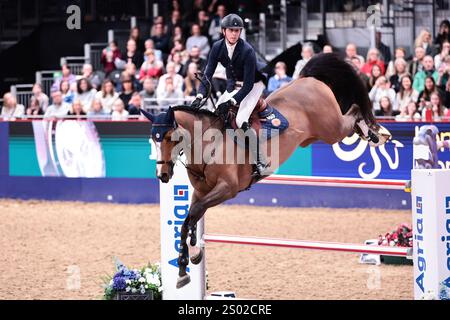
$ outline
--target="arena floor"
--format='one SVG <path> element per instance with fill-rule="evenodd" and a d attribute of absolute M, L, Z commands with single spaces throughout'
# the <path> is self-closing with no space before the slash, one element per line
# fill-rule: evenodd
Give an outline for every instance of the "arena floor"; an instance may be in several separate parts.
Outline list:
<path fill-rule="evenodd" d="M 126 205 L 91 203 L 0 200 L 2 219 L 0 226 L 0 259 L 1 263 L 0 282 L 0 299 L 102 299 L 102 276 L 114 272 L 113 255 L 118 257 L 128 266 L 139 267 L 146 263 L 159 261 L 160 249 L 159 206 L 153 205 Z M 413 268 L 409 266 L 380 265 L 374 266 L 358 264 L 358 254 L 246 246 L 209 244 L 207 254 L 207 266 L 209 282 L 209 291 L 234 290 L 240 298 L 273 299 L 413 299 Z M 311 209 L 256 207 L 244 206 L 221 206 L 210 210 L 207 214 L 206 228 L 208 232 L 229 234 L 361 243 L 393 229 L 401 222 L 411 222 L 410 211 Z M 73 287 L 73 273 L 80 269 L 80 288 Z"/>

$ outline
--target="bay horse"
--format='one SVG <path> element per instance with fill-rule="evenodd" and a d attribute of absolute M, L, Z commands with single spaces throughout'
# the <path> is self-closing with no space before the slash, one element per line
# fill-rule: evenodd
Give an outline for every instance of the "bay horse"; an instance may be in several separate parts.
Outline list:
<path fill-rule="evenodd" d="M 352 66 L 334 54 L 319 54 L 311 59 L 305 66 L 299 78 L 274 92 L 265 99 L 267 104 L 277 109 L 289 122 L 289 127 L 278 135 L 277 166 L 286 161 L 299 146 L 305 147 L 318 140 L 323 141 L 328 144 L 335 144 L 355 132 L 374 145 L 384 144 L 389 137 L 388 133 L 383 133 L 373 115 L 367 89 Z M 179 273 L 177 288 L 181 288 L 191 281 L 186 269 L 190 259 L 193 264 L 199 264 L 203 255 L 202 249 L 196 246 L 196 225 L 208 209 L 235 197 L 240 192 L 247 189 L 255 182 L 249 151 L 245 151 L 245 163 L 212 163 L 187 161 L 186 167 L 194 191 L 188 215 L 181 229 L 180 249 L 178 261 Z M 179 153 L 174 151 L 181 141 L 172 137 L 180 129 L 193 134 L 195 123 L 200 123 L 202 128 L 214 129 L 223 132 L 223 121 L 212 112 L 203 109 L 197 110 L 185 106 L 171 108 L 157 116 L 141 111 L 152 123 L 152 137 L 157 148 L 157 176 L 163 183 L 167 183 L 173 175 L 173 167 Z M 193 154 L 195 147 L 206 147 L 213 142 L 187 138 L 182 151 Z M 216 149 L 226 153 L 226 138 L 215 142 Z M 268 158 L 272 155 L 270 145 L 273 139 L 265 142 Z M 235 155 L 239 146 L 233 142 Z"/>

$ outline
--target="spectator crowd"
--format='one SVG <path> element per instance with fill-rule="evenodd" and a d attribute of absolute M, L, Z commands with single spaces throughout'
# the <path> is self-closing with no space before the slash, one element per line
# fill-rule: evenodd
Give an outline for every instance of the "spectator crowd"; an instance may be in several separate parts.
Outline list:
<path fill-rule="evenodd" d="M 31 99 L 28 106 L 18 104 L 11 92 L 4 95 L 0 118 L 6 119 L 27 116 L 42 116 L 46 118 L 56 118 L 68 116 L 98 119 L 127 120 L 130 116 L 140 117 L 140 108 L 157 110 L 166 106 L 184 103 L 197 95 L 200 83 L 194 74 L 205 69 L 208 54 L 213 42 L 222 37 L 220 21 L 227 13 L 227 7 L 215 0 L 207 7 L 200 1 L 195 1 L 193 11 L 182 12 L 179 0 L 171 2 L 173 8 L 167 21 L 161 16 L 155 17 L 149 34 L 143 35 L 138 27 L 131 28 L 125 51 L 121 51 L 116 41 L 111 41 L 101 54 L 102 70 L 94 70 L 91 64 L 85 64 L 80 75 L 74 75 L 69 65 L 62 65 L 60 76 L 53 80 L 50 97 L 44 93 L 40 83 L 33 86 Z M 347 44 L 344 55 L 366 85 L 375 115 L 379 117 L 394 117 L 398 120 L 439 120 L 450 115 L 450 21 L 443 20 L 437 36 L 434 40 L 429 31 L 423 30 L 415 41 L 413 54 L 409 56 L 404 48 L 396 47 L 392 58 L 390 48 L 382 42 L 381 33 L 376 33 L 376 46 L 368 50 L 366 58 L 359 54 L 357 46 L 352 43 Z M 287 74 L 287 64 L 281 60 L 277 62 L 268 83 L 265 93 L 267 95 L 298 78 L 302 68 L 316 54 L 312 45 L 307 43 L 302 46 L 301 59 L 296 62 L 292 77 Z M 214 95 L 219 96 L 226 88 L 225 69 L 219 64 L 212 80 Z M 323 53 L 333 52 L 331 45 L 324 45 Z"/>

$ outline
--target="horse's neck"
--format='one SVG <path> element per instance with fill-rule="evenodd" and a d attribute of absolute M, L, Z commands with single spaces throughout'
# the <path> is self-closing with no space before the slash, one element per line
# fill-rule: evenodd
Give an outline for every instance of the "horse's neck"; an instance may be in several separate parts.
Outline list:
<path fill-rule="evenodd" d="M 199 122 L 197 121 L 201 121 L 201 129 L 203 133 L 207 128 L 211 127 L 212 122 L 212 118 L 205 115 L 194 114 L 194 113 L 182 110 L 178 110 L 176 111 L 175 112 L 175 118 L 178 125 L 192 133 L 193 133 L 194 129 L 194 124 Z"/>

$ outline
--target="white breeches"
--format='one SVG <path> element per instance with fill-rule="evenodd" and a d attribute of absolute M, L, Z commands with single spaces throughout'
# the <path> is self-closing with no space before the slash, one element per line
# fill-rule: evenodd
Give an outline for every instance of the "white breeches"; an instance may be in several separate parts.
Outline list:
<path fill-rule="evenodd" d="M 260 82 L 255 83 L 252 89 L 245 98 L 241 101 L 236 118 L 236 123 L 239 129 L 244 122 L 248 122 L 249 118 L 262 94 L 265 87 L 263 81 L 258 81 Z M 217 106 L 224 102 L 229 100 L 238 92 L 240 88 L 231 92 L 225 91 L 219 98 L 216 104 Z"/>

